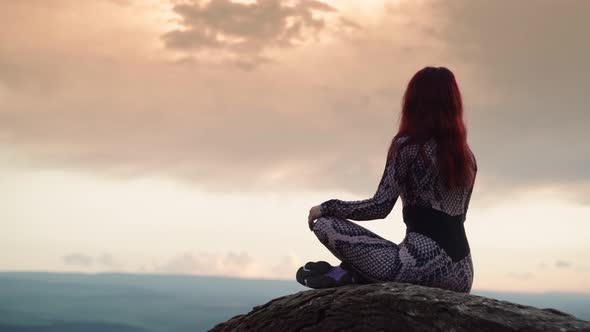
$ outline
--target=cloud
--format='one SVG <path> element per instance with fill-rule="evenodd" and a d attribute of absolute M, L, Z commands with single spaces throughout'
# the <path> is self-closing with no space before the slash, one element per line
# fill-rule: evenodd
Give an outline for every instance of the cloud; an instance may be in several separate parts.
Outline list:
<path fill-rule="evenodd" d="M 62 258 L 65 265 L 77 267 L 84 267 L 84 268 L 92 266 L 94 262 L 94 258 L 88 255 L 80 253 L 72 253 L 64 256 Z"/>
<path fill-rule="evenodd" d="M 391 104 L 398 103 L 401 92 L 394 88 L 411 73 L 396 61 L 398 51 L 382 53 L 383 37 L 371 42 L 358 35 L 353 41 L 323 44 L 320 54 L 315 48 L 293 50 L 292 54 L 302 52 L 295 58 L 284 59 L 285 66 L 245 73 L 237 72 L 226 66 L 211 66 L 193 63 L 171 64 L 164 62 L 120 59 L 107 61 L 89 54 L 69 56 L 42 49 L 34 54 L 17 46 L 6 59 L 7 63 L 19 63 L 21 69 L 6 82 L 6 96 L 0 100 L 0 134 L 4 143 L 0 148 L 14 152 L 21 162 L 17 168 L 57 168 L 91 172 L 100 176 L 130 177 L 141 176 L 167 176 L 181 179 L 207 191 L 338 190 L 373 193 L 383 166 L 385 152 L 395 124 L 396 113 Z M 355 54 L 358 49 L 381 56 L 386 62 L 380 65 L 408 74 L 383 78 L 381 70 L 366 71 L 365 54 Z M 35 85 L 35 89 L 16 84 L 18 79 Z M 394 47 L 395 37 L 389 39 L 387 47 Z M 413 35 L 410 31 L 405 31 L 403 38 Z M 123 34 L 116 37 L 122 39 L 131 38 Z M 420 64 L 420 55 L 412 59 Z M 359 156 L 352 163 L 349 156 Z M 389 33 L 374 27 L 384 35 Z M 349 54 L 336 57 L 332 54 Z"/>
<path fill-rule="evenodd" d="M 544 262 L 538 264 L 537 267 L 540 269 L 544 269 L 550 266 L 552 266 L 559 269 L 567 269 L 574 268 L 574 264 L 570 261 L 565 260 L 561 259 L 556 259 L 558 260 L 554 261 L 553 265 L 544 263 Z M 577 270 L 581 270 L 581 267 L 576 265 L 575 267 Z"/>
<path fill-rule="evenodd" d="M 253 65 L 270 61 L 265 55 L 265 51 L 275 48 L 288 48 L 298 45 L 315 36 L 326 27 L 326 21 L 319 13 L 323 14 L 338 12 L 335 8 L 323 2 L 312 0 L 298 0 L 289 2 L 284 0 L 260 0 L 250 3 L 235 2 L 230 0 L 211 0 L 207 2 L 198 0 L 177 3 L 172 10 L 179 16 L 180 28 L 169 31 L 162 36 L 165 45 L 170 49 L 193 53 L 212 51 L 219 56 L 227 56 L 238 64 L 245 65 Z M 354 22 L 344 18 L 343 24 L 354 27 Z"/>
<path fill-rule="evenodd" d="M 110 253 L 103 253 L 99 255 L 95 256 L 82 253 L 72 253 L 63 256 L 62 259 L 65 265 L 74 267 L 85 268 L 106 268 L 115 270 L 123 268 L 124 264 L 117 259 Z"/>
<path fill-rule="evenodd" d="M 273 277 L 281 279 L 293 279 L 298 268 L 304 263 L 300 257 L 295 254 L 291 253 L 280 258 L 276 265 L 271 268 L 271 272 Z"/>
<path fill-rule="evenodd" d="M 154 51 L 140 43 L 160 38 L 164 31 L 151 35 L 128 28 L 114 4 L 103 11 L 113 13 L 113 20 L 87 22 L 92 31 L 115 31 L 89 42 L 80 22 L 52 24 L 64 14 L 51 7 L 31 18 L 48 32 L 41 39 L 37 31 L 14 18 L 0 36 L 0 151 L 15 156 L 12 166 L 16 169 L 58 168 L 114 177 L 168 176 L 208 191 L 326 191 L 367 196 L 373 193 L 379 181 L 389 140 L 395 133 L 403 88 L 413 73 L 428 64 L 445 64 L 455 71 L 464 94 L 470 144 L 478 159 L 479 173 L 475 199 L 481 202 L 486 194 L 505 199 L 512 192 L 546 185 L 570 193 L 577 202 L 590 202 L 590 152 L 585 140 L 585 124 L 590 122 L 590 114 L 584 110 L 588 102 L 588 45 L 583 43 L 587 2 L 574 2 L 558 7 L 547 1 L 534 2 L 535 11 L 527 11 L 532 2 L 518 2 L 507 4 L 471 2 L 406 2 L 364 21 L 361 16 L 349 15 L 363 27 L 332 41 L 319 40 L 313 47 L 295 47 L 299 38 L 309 42 L 312 35 L 325 32 L 351 13 L 321 10 L 319 2 L 256 2 L 248 5 L 219 1 L 197 6 L 196 1 L 176 5 L 178 17 L 187 19 L 178 30 L 205 27 L 220 34 L 236 32 L 236 41 L 221 40 L 223 47 L 207 47 L 211 51 L 229 52 L 227 60 L 250 70 L 238 71 L 227 63 L 213 65 L 189 60 L 171 65 L 160 53 L 176 50 L 190 58 L 195 49 L 188 37 L 175 48 Z M 305 13 L 311 13 L 314 20 L 324 19 L 324 25 L 301 23 L 300 36 L 285 42 L 291 18 L 304 22 Z M 241 23 L 264 14 L 279 16 L 268 20 L 269 31 L 257 22 L 249 29 L 239 29 Z M 233 15 L 230 21 L 214 15 L 216 6 Z M 12 7 L 0 9 L 1 18 L 10 19 Z M 257 60 L 277 61 L 275 66 L 256 66 Z M 71 33 L 77 43 L 67 44 L 61 36 Z M 14 43 L 11 32 L 19 31 L 20 39 Z M 234 47 L 238 40 L 252 47 Z M 133 53 L 122 47 L 131 44 Z"/>
<path fill-rule="evenodd" d="M 586 13 L 590 12 L 590 2 L 520 1 L 505 3 L 461 0 L 450 2 L 439 2 L 434 7 L 449 23 L 441 26 L 440 37 L 454 54 L 457 59 L 472 68 L 482 88 L 487 92 L 486 103 L 482 104 L 467 94 L 466 112 L 470 122 L 470 136 L 476 148 L 482 171 L 497 177 L 496 190 L 515 185 L 534 186 L 540 183 L 556 185 L 565 184 L 583 187 L 584 195 L 571 196 L 581 202 L 588 201 L 590 190 L 589 180 L 590 148 L 587 144 L 586 126 L 590 121 L 587 105 L 590 101 L 590 83 L 585 74 L 590 71 L 590 43 L 579 43 L 586 38 L 585 32 L 589 27 Z"/>
<path fill-rule="evenodd" d="M 204 252 L 193 253 L 188 252 L 177 255 L 164 264 L 160 264 L 154 267 L 153 272 L 161 273 L 180 274 L 208 275 L 213 276 L 248 276 L 252 274 L 255 267 L 252 257 L 245 252 L 230 252 L 223 254 Z"/>
<path fill-rule="evenodd" d="M 102 267 L 103 267 L 115 270 L 123 268 L 124 264 L 121 262 L 111 254 L 109 253 L 101 253 L 96 259 L 96 264 Z"/>
<path fill-rule="evenodd" d="M 275 260 L 271 259 L 259 260 L 245 251 L 231 251 L 223 253 L 205 251 L 191 252 L 187 251 L 173 256 L 164 260 L 157 260 L 145 261 L 141 258 L 127 257 L 126 261 L 140 262 L 134 266 L 124 263 L 117 254 L 105 253 L 97 255 L 90 255 L 82 253 L 72 253 L 61 257 L 65 265 L 83 270 L 100 272 L 105 271 L 176 274 L 182 274 L 208 276 L 220 276 L 250 278 L 281 279 L 292 279 L 301 261 L 296 255 L 291 253 L 285 256 L 279 257 Z"/>

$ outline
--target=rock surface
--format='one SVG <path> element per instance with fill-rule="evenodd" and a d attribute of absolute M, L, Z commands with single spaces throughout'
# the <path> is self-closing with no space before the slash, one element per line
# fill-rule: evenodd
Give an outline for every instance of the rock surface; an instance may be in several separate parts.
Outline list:
<path fill-rule="evenodd" d="M 254 307 L 250 313 L 234 317 L 210 330 L 214 332 L 227 331 L 414 331 L 548 331 L 590 331 L 590 322 L 579 320 L 573 316 L 554 309 L 542 309 L 474 295 L 453 292 L 445 290 L 402 283 L 378 283 L 372 284 L 304 291 L 274 299 L 263 305 Z"/>

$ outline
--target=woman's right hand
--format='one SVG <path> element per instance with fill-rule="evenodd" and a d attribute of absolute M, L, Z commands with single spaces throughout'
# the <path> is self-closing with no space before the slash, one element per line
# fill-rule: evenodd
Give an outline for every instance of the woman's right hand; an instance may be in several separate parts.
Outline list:
<path fill-rule="evenodd" d="M 308 225 L 311 231 L 313 231 L 314 221 L 315 220 L 320 217 L 321 217 L 321 210 L 320 205 L 318 205 L 313 207 L 312 207 L 309 212 L 308 221 Z"/>

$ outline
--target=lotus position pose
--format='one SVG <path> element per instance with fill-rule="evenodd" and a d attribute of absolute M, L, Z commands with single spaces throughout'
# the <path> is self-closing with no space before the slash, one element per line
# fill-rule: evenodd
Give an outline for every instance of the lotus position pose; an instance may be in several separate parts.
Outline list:
<path fill-rule="evenodd" d="M 403 97 L 401 119 L 398 132 L 393 138 L 388 151 L 383 174 L 374 196 L 365 200 L 347 201 L 331 199 L 311 208 L 308 219 L 309 227 L 319 240 L 341 263 L 335 267 L 324 261 L 308 262 L 296 272 L 296 279 L 302 284 L 311 288 L 335 287 L 355 283 L 367 283 L 392 281 L 403 282 L 467 293 L 471 291 L 473 279 L 473 265 L 464 225 L 477 171 L 475 156 L 467 144 L 461 95 L 453 73 L 445 67 L 426 67 L 416 73 L 410 81 Z M 350 220 L 361 221 L 386 218 L 395 204 L 401 196 L 403 220 L 407 227 L 404 239 L 398 244 L 383 238 Z"/>

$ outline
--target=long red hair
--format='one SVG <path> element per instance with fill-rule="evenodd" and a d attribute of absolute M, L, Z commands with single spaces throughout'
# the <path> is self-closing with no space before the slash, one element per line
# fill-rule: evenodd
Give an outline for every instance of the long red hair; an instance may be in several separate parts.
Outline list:
<path fill-rule="evenodd" d="M 447 188 L 458 186 L 469 186 L 474 179 L 475 161 L 472 157 L 466 142 L 467 132 L 463 119 L 463 107 L 461 94 L 454 75 L 450 70 L 444 67 L 425 67 L 416 73 L 409 82 L 402 100 L 402 106 L 401 119 L 398 132 L 394 137 L 388 150 L 388 159 L 392 156 L 396 147 L 395 141 L 399 136 L 409 135 L 409 140 L 402 144 L 419 143 L 421 154 L 423 144 L 429 139 L 434 137 L 437 143 L 437 161 L 442 178 Z"/>

